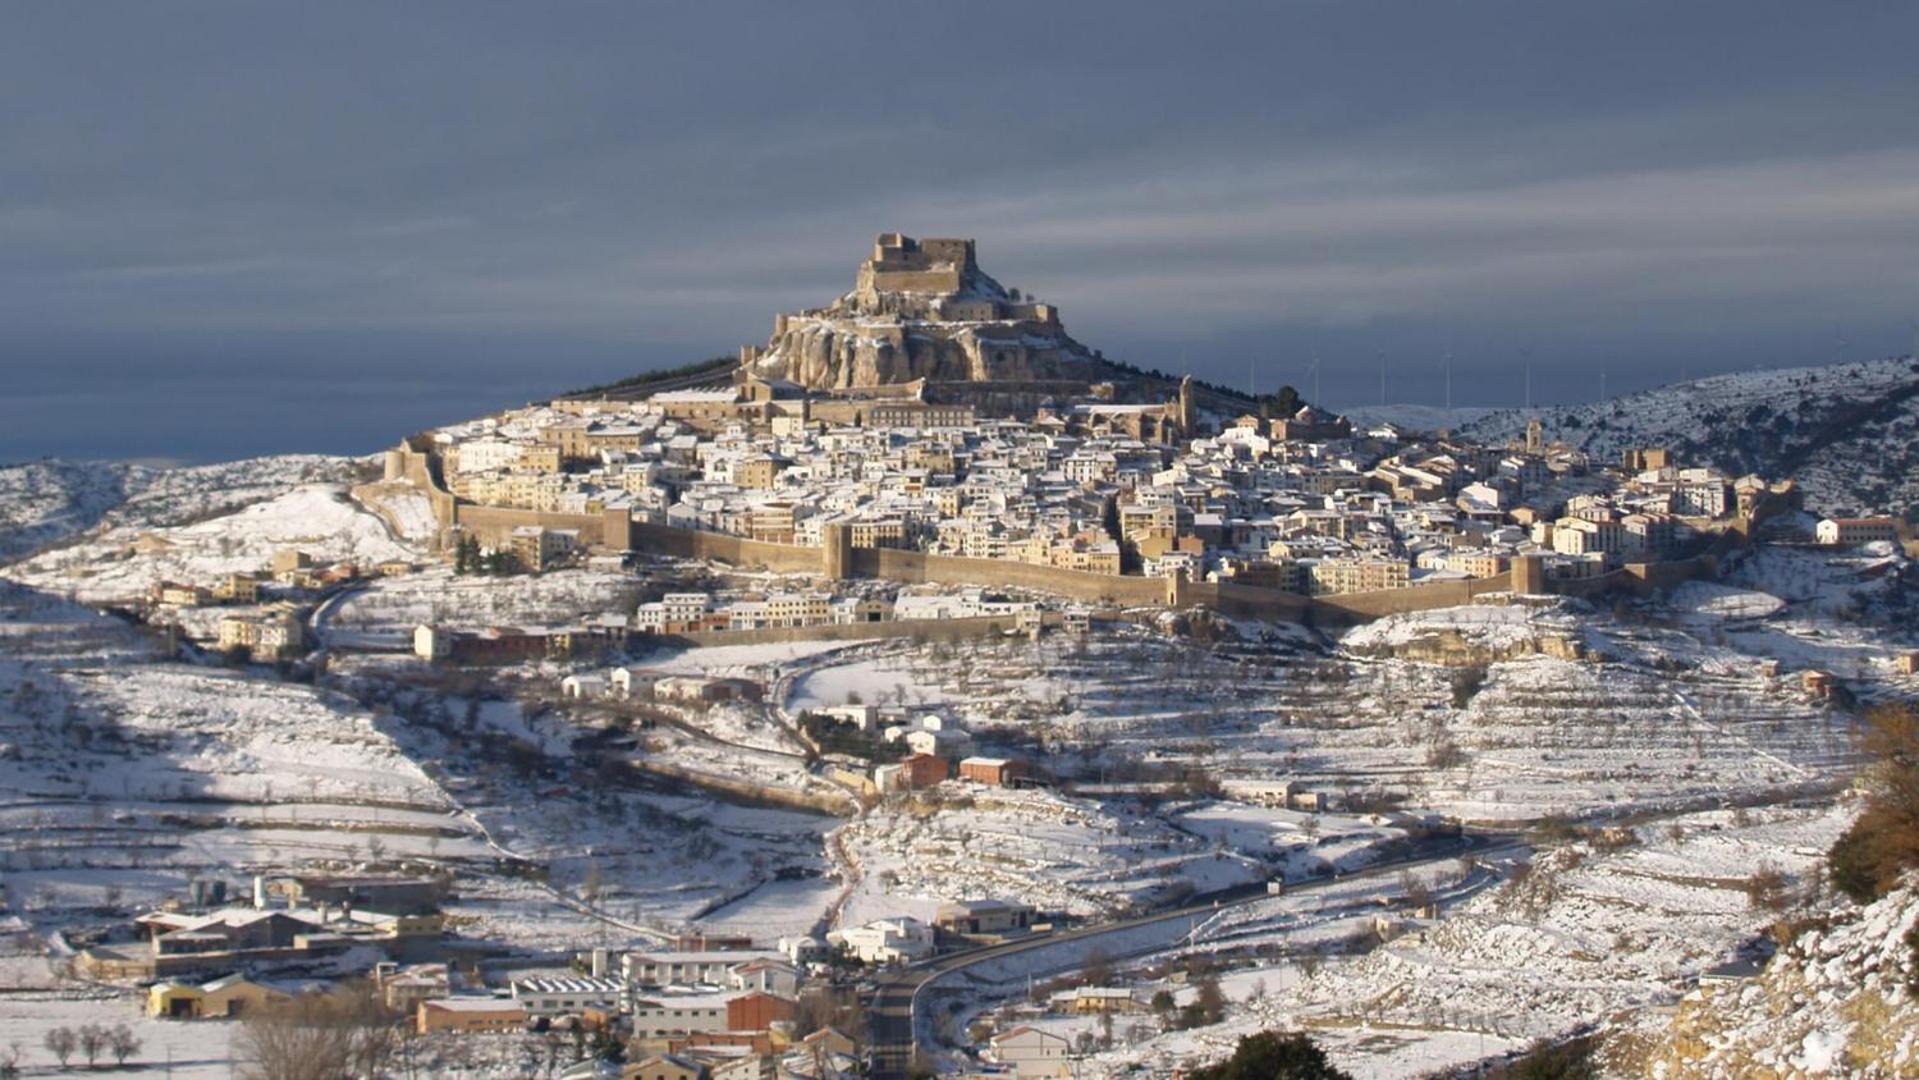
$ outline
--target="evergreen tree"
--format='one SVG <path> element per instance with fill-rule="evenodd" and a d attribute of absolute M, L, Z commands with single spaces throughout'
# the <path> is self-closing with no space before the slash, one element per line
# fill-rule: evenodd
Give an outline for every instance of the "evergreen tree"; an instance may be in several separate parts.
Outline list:
<path fill-rule="evenodd" d="M 1224 1062 L 1192 1071 L 1190 1080 L 1350 1080 L 1350 1075 L 1330 1065 L 1324 1052 L 1306 1034 L 1269 1031 L 1243 1037 L 1231 1058 Z"/>

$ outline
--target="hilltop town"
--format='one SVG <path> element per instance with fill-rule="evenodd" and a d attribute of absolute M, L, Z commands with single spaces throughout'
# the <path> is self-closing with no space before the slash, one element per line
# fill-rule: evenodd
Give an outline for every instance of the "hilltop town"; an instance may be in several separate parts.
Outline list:
<path fill-rule="evenodd" d="M 1737 469 L 1708 440 L 1598 437 L 1563 411 L 1432 432 L 1352 419 L 1287 387 L 1256 397 L 1111 360 L 1067 335 L 1060 310 L 989 277 L 972 241 L 884 233 L 835 302 L 776 318 L 770 339 L 726 358 L 409 434 L 370 459 L 269 459 L 153 475 L 41 464 L 9 470 L 0 605 L 0 807 L 13 1060 L 123 1057 L 209 1077 L 272 1051 L 274 1017 L 324 1017 L 344 1062 L 366 1074 L 684 1078 L 1174 1075 L 1265 1029 L 1307 1029 L 1343 1068 L 1378 1076 L 1474 1068 L 1580 1035 L 1676 1068 L 1725 1051 L 1666 1030 L 1673 1015 L 1754 1036 L 1727 1004 L 1767 983 L 1773 927 L 1816 917 L 1838 927 L 1853 968 L 1903 971 L 1879 939 L 1919 917 L 1909 888 L 1865 908 L 1821 890 L 1826 854 L 1858 813 L 1859 717 L 1919 692 L 1911 507 L 1897 484 L 1868 489 Z M 1913 998 L 1888 974 L 1843 1005 L 1911 1062 Z M 1899 360 L 1873 393 L 1902 406 L 1912 361 Z M 1810 1041 L 1841 1005 L 1795 1020 Z"/>

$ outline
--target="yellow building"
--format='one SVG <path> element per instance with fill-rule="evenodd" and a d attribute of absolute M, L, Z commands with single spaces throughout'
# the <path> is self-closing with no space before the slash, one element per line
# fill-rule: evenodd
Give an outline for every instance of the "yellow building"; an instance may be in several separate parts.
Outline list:
<path fill-rule="evenodd" d="M 525 1007 L 518 1001 L 485 997 L 455 997 L 419 1002 L 416 1016 L 417 1030 L 423 1034 L 440 1031 L 467 1033 L 508 1033 L 524 1030 L 528 1017 Z"/>
<path fill-rule="evenodd" d="M 147 1014 L 158 1018 L 183 1019 L 232 1018 L 262 1009 L 285 1004 L 293 1000 L 292 994 L 250 981 L 239 975 L 232 975 L 197 986 L 172 982 L 160 982 L 149 988 Z"/>

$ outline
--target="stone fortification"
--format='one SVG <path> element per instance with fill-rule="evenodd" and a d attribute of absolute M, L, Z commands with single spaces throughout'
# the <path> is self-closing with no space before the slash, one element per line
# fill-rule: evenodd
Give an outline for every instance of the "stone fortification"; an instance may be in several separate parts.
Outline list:
<path fill-rule="evenodd" d="M 925 380 L 932 382 L 1029 382 L 1051 380 L 1093 381 L 1106 367 L 1064 331 L 1054 306 L 1017 297 L 977 267 L 975 243 L 971 239 L 913 238 L 889 232 L 878 237 L 871 255 L 859 268 L 853 290 L 825 308 L 778 316 L 766 349 L 749 357 L 757 374 L 783 378 L 814 390 L 844 390 Z"/>

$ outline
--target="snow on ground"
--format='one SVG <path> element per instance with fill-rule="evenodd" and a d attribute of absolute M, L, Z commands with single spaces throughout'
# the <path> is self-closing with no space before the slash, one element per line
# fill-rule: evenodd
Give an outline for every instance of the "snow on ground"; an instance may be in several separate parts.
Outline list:
<path fill-rule="evenodd" d="M 365 490 L 364 498 L 375 512 L 380 513 L 397 534 L 408 543 L 422 547 L 430 546 L 439 535 L 440 525 L 426 493 L 410 483 L 377 484 Z"/>
<path fill-rule="evenodd" d="M 847 649 L 846 643 L 829 641 L 797 641 L 789 642 L 688 649 L 664 648 L 638 657 L 637 666 L 669 674 L 704 674 L 718 677 L 770 669 Z"/>
<path fill-rule="evenodd" d="M 1494 406 L 1458 406 L 1450 407 L 1406 403 L 1390 405 L 1355 405 L 1344 413 L 1355 425 L 1363 427 L 1390 423 L 1408 431 L 1429 432 L 1445 429 L 1456 430 L 1496 411 Z"/>
<path fill-rule="evenodd" d="M 843 663 L 818 668 L 795 681 L 788 705 L 794 711 L 843 705 L 855 700 L 875 705 L 893 705 L 903 702 L 921 706 L 939 704 L 945 697 L 938 687 L 926 687 L 921 681 L 922 670 L 913 655 L 888 652 Z"/>
<path fill-rule="evenodd" d="M 63 907 L 98 905 L 111 889 L 128 902 L 152 901 L 183 888 L 187 877 L 206 872 L 240 877 L 256 868 L 286 869 L 311 859 L 353 861 L 379 848 L 396 855 L 416 853 L 459 859 L 482 854 L 472 826 L 433 780 L 397 746 L 377 716 L 337 696 L 262 676 L 161 660 L 148 638 L 127 625 L 9 583 L 0 587 L 0 744 L 0 854 L 10 887 L 51 918 Z"/>
<path fill-rule="evenodd" d="M 1509 651 L 1551 635 L 1572 639 L 1583 638 L 1582 621 L 1569 605 L 1563 602 L 1544 606 L 1521 604 L 1478 604 L 1390 615 L 1347 631 L 1340 640 L 1343 647 L 1358 652 L 1388 650 L 1413 644 L 1438 634 L 1452 634 L 1473 647 L 1493 652 Z"/>
<path fill-rule="evenodd" d="M 1703 581 L 1687 581 L 1669 592 L 1665 598 L 1665 605 L 1675 611 L 1702 620 L 1740 621 L 1765 619 L 1784 611 L 1786 602 L 1769 593 Z"/>
<path fill-rule="evenodd" d="M 1519 436 L 1531 418 L 1540 417 L 1549 439 L 1562 440 L 1589 453 L 1597 461 L 1618 461 L 1624 447 L 1666 446 L 1675 450 L 1686 464 L 1716 464 L 1735 476 L 1754 471 L 1777 479 L 1783 454 L 1811 447 L 1793 475 L 1816 513 L 1862 512 L 1878 508 L 1910 506 L 1919 500 L 1919 472 L 1910 467 L 1918 446 L 1912 435 L 1919 426 L 1919 396 L 1895 400 L 1919 383 L 1919 360 L 1909 356 L 1830 365 L 1735 373 L 1682 382 L 1590 404 L 1492 412 L 1465 425 L 1466 435 L 1495 445 Z M 1889 402 L 1889 415 L 1861 421 L 1857 411 L 1881 401 Z"/>
<path fill-rule="evenodd" d="M 584 616 L 610 611 L 631 614 L 638 583 L 628 575 L 583 569 L 561 569 L 535 575 L 487 576 L 454 574 L 450 568 L 436 567 L 425 571 L 371 582 L 366 587 L 342 598 L 328 614 L 322 633 L 389 642 L 402 641 L 410 645 L 412 629 L 421 624 L 438 624 L 470 629 L 505 626 L 563 625 Z"/>
<path fill-rule="evenodd" d="M 1237 968 L 1224 987 L 1264 981 L 1266 994 L 1233 993 L 1224 1023 L 1183 1032 L 1169 1032 L 1082 1062 L 1081 1076 L 1115 1076 L 1137 1068 L 1161 1075 L 1180 1062 L 1223 1058 L 1242 1035 L 1274 1028 L 1308 1030 L 1342 1068 L 1365 1077 L 1413 1077 L 1569 1033 L 1588 1021 L 1671 1006 L 1701 972 L 1724 961 L 1777 915 L 1747 899 L 1747 880 L 1761 867 L 1777 868 L 1794 884 L 1818 873 L 1818 858 L 1850 820 L 1851 808 L 1701 813 L 1639 826 L 1624 846 L 1599 850 L 1583 842 L 1539 854 L 1530 873 L 1497 888 L 1462 889 L 1435 923 L 1415 922 L 1376 948 L 1340 959 L 1323 951 L 1363 923 L 1352 919 L 1376 884 L 1319 895 L 1302 893 L 1251 904 L 1201 947 L 1274 945 L 1288 958 Z M 1316 957 L 1310 970 L 1300 963 L 1304 949 Z M 1449 894 L 1442 877 L 1432 883 L 1441 898 Z"/>
<path fill-rule="evenodd" d="M 114 526 L 98 536 L 28 559 L 8 569 L 8 575 L 24 583 L 92 603 L 117 603 L 139 599 L 156 582 L 173 581 L 212 586 L 229 574 L 265 571 L 279 550 L 298 548 L 323 564 L 349 559 L 366 567 L 381 561 L 414 558 L 418 551 L 396 540 L 382 520 L 349 501 L 341 484 L 309 484 L 193 524 L 143 530 Z M 143 537 L 145 550 L 135 550 L 135 537 Z"/>
<path fill-rule="evenodd" d="M 175 469 L 138 463 L 45 461 L 0 467 L 0 562 L 102 527 L 124 531 L 184 524 L 272 497 L 299 483 L 346 482 L 362 465 L 357 459 L 309 455 L 286 455 Z"/>
<path fill-rule="evenodd" d="M 1842 902 L 1808 920 L 1805 930 L 1775 955 L 1758 978 L 1747 983 L 1703 987 L 1684 998 L 1667 1026 L 1648 1021 L 1638 1025 L 1650 1035 L 1649 1063 L 1667 1074 L 1731 1079 L 1751 1075 L 1910 1075 L 1919 1068 L 1919 953 L 1912 943 L 1919 931 L 1919 892 L 1910 884 L 1861 909 Z"/>
<path fill-rule="evenodd" d="M 1402 831 L 1330 816 L 1317 824 L 1317 839 L 1293 831 L 1288 815 L 1213 801 L 1179 814 L 1157 816 L 1043 790 L 1003 790 L 954 781 L 923 797 L 895 799 L 848 824 L 840 835 L 863 872 L 842 920 L 852 925 L 900 913 L 928 919 L 941 903 L 987 896 L 1025 901 L 1041 910 L 1081 916 L 1104 914 L 1264 880 L 1279 871 L 1299 878 L 1330 865 L 1360 865 L 1370 860 L 1369 847 L 1403 838 Z M 1229 838 L 1247 839 L 1247 846 L 1235 849 Z"/>

